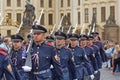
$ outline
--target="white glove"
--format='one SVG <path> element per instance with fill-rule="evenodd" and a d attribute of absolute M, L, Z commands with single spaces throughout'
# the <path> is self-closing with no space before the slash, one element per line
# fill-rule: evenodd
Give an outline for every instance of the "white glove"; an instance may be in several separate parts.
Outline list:
<path fill-rule="evenodd" d="M 54 68 L 52 64 L 50 67 L 50 69 L 53 69 Z"/>
<path fill-rule="evenodd" d="M 97 74 L 98 72 L 99 71 L 94 71 L 94 74 Z"/>
<path fill-rule="evenodd" d="M 72 79 L 75 80 L 79 80 L 77 79 Z"/>
<path fill-rule="evenodd" d="M 103 69 L 98 69 L 98 71 L 101 71 Z"/>
<path fill-rule="evenodd" d="M 32 68 L 28 66 L 22 66 L 22 69 L 26 72 L 32 71 L 31 70 Z"/>
<path fill-rule="evenodd" d="M 90 75 L 90 78 L 93 80 L 94 79 L 94 75 Z"/>

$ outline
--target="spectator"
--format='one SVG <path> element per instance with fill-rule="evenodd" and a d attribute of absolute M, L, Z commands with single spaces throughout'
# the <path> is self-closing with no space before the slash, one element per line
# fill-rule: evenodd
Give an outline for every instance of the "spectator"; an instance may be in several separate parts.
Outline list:
<path fill-rule="evenodd" d="M 118 64 L 118 69 L 120 72 L 120 45 L 118 44 L 115 45 L 115 50 L 113 54 L 112 59 L 113 69 L 112 74 L 114 74 Z"/>

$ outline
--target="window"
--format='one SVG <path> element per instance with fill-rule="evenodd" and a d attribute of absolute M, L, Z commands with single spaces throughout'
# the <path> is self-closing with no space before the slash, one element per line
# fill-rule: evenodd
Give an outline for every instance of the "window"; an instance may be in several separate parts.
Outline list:
<path fill-rule="evenodd" d="M 114 20 L 115 18 L 115 6 L 110 6 L 110 14 L 113 18 Z"/>
<path fill-rule="evenodd" d="M 95 14 L 96 18 L 96 23 L 97 21 L 97 8 L 93 8 L 93 13 Z"/>
<path fill-rule="evenodd" d="M 106 8 L 105 7 L 101 7 L 101 22 L 105 22 L 106 20 L 106 13 L 105 15 L 106 11 Z"/>
<path fill-rule="evenodd" d="M 44 0 L 40 0 L 40 7 L 44 7 Z"/>
<path fill-rule="evenodd" d="M 70 0 L 67 0 L 67 6 L 70 7 Z"/>
<path fill-rule="evenodd" d="M 11 18 L 11 13 L 7 13 L 9 18 L 10 20 Z"/>
<path fill-rule="evenodd" d="M 49 25 L 52 25 L 53 23 L 53 14 L 49 14 L 48 17 L 49 15 Z"/>
<path fill-rule="evenodd" d="M 67 17 L 70 23 L 71 19 L 71 14 L 69 13 L 67 13 Z"/>
<path fill-rule="evenodd" d="M 7 30 L 7 36 L 11 36 L 11 30 Z"/>
<path fill-rule="evenodd" d="M 80 6 L 80 0 L 78 0 L 78 6 Z"/>
<path fill-rule="evenodd" d="M 88 23 L 89 21 L 89 17 L 88 8 L 85 8 L 85 23 Z"/>
<path fill-rule="evenodd" d="M 7 7 L 10 7 L 11 5 L 11 0 L 7 0 Z"/>
<path fill-rule="evenodd" d="M 21 5 L 21 0 L 17 0 L 17 7 L 20 7 Z"/>
<path fill-rule="evenodd" d="M 81 20 L 80 19 L 80 12 L 78 12 L 78 23 L 79 25 Z"/>
<path fill-rule="evenodd" d="M 44 15 L 43 13 L 41 19 L 40 24 L 43 25 L 44 25 Z"/>
<path fill-rule="evenodd" d="M 21 13 L 17 13 L 17 20 L 20 24 L 21 22 Z"/>
<path fill-rule="evenodd" d="M 63 0 L 61 0 L 61 7 L 63 7 Z"/>
<path fill-rule="evenodd" d="M 49 0 L 49 8 L 52 8 L 52 0 Z"/>

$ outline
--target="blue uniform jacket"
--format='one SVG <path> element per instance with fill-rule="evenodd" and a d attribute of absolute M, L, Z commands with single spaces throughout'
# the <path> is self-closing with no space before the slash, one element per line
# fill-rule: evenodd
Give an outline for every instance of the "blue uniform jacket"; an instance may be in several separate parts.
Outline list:
<path fill-rule="evenodd" d="M 93 44 L 98 46 L 99 48 L 100 53 L 102 60 L 102 62 L 107 62 L 107 57 L 103 48 L 105 47 L 103 46 L 102 42 L 98 41 L 94 42 Z"/>
<path fill-rule="evenodd" d="M 67 68 L 68 68 L 69 72 L 70 76 L 71 74 L 72 79 L 76 79 L 75 68 L 74 62 L 73 62 L 72 58 L 72 54 L 70 49 L 66 47 L 62 47 L 61 49 L 56 49 L 56 54 L 60 57 L 60 61 L 62 68 L 62 69 Z"/>
<path fill-rule="evenodd" d="M 13 70 L 11 65 L 11 61 L 8 55 L 7 56 L 7 52 L 0 48 L 0 80 L 1 80 L 1 79 L 3 76 L 4 73 L 6 78 L 8 80 L 16 80 L 14 75 Z"/>
<path fill-rule="evenodd" d="M 32 61 L 32 73 L 37 72 L 39 72 L 45 70 L 50 69 L 50 66 L 53 65 L 53 66 L 55 69 L 55 70 L 58 80 L 62 80 L 63 76 L 62 78 L 62 73 L 60 64 L 56 59 L 55 48 L 52 46 L 45 44 L 45 42 L 44 42 L 39 45 L 35 45 L 37 44 L 33 43 L 31 51 Z M 44 75 L 44 77 L 48 77 L 48 75 Z"/>

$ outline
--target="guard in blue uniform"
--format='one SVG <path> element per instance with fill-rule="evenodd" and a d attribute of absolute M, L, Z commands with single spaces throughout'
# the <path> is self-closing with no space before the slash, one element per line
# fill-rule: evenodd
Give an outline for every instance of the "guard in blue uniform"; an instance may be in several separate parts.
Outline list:
<path fill-rule="evenodd" d="M 102 61 L 101 56 L 99 51 L 99 47 L 98 46 L 93 44 L 93 36 L 89 36 L 89 43 L 93 49 L 94 55 L 95 53 L 95 57 L 97 61 L 98 69 L 101 69 L 102 67 Z"/>
<path fill-rule="evenodd" d="M 24 50 L 24 48 L 22 46 L 22 41 L 24 40 L 23 37 L 18 34 L 14 34 L 16 35 L 12 35 L 11 38 L 13 45 L 12 49 L 10 55 L 11 53 L 11 58 L 13 65 L 13 67 L 16 79 L 19 80 L 26 80 L 25 77 L 24 70 L 22 68 L 23 65 L 24 67 L 26 58 L 27 54 L 26 56 L 26 50 Z"/>
<path fill-rule="evenodd" d="M 105 53 L 103 43 L 99 40 L 98 39 L 99 35 L 98 37 L 99 33 L 97 32 L 92 32 L 91 35 L 93 35 L 94 39 L 94 44 L 98 46 L 99 48 L 100 53 L 102 60 L 102 62 L 107 62 L 107 57 Z"/>
<path fill-rule="evenodd" d="M 55 39 L 56 45 L 56 53 L 58 57 L 58 61 L 60 62 L 62 67 L 63 77 L 64 79 L 62 80 L 72 80 L 76 79 L 75 71 L 75 67 L 73 61 L 72 60 L 72 56 L 71 52 L 69 48 L 65 47 L 65 39 L 67 38 L 66 34 L 60 31 L 56 31 L 58 32 L 55 32 L 55 36 L 56 40 Z M 54 79 L 52 80 L 56 80 L 58 79 Z"/>
<path fill-rule="evenodd" d="M 100 70 L 99 72 L 100 68 L 101 70 L 102 64 L 101 56 L 99 52 L 98 46 L 94 45 L 93 42 L 93 36 L 89 36 L 89 40 L 88 43 L 89 47 L 93 49 L 94 54 L 96 61 L 92 61 L 94 62 L 93 67 L 95 71 L 94 70 L 95 79 L 93 80 L 100 80 Z M 96 62 L 96 63 L 95 64 L 95 62 Z"/>
<path fill-rule="evenodd" d="M 72 54 L 72 59 L 74 63 L 75 66 L 76 76 L 77 79 L 80 80 L 84 79 L 85 80 L 84 77 L 85 76 L 89 75 L 88 74 L 86 69 L 83 65 L 85 60 L 84 52 L 82 48 L 80 48 L 78 44 L 79 38 L 79 36 L 75 33 L 71 33 L 73 34 L 69 34 L 68 37 L 70 40 L 70 44 L 72 45 L 69 45 L 70 50 L 71 48 Z"/>
<path fill-rule="evenodd" d="M 89 59 L 90 57 L 91 63 L 92 64 L 95 74 L 98 70 L 97 59 L 96 58 L 93 46 L 92 45 L 93 41 L 92 43 L 93 37 L 92 36 L 88 36 L 88 45 L 87 43 L 88 51 L 87 49 L 88 52 L 86 53 L 90 52 Z"/>
<path fill-rule="evenodd" d="M 54 37 L 51 36 L 53 35 L 50 35 L 46 37 L 46 44 L 53 46 L 54 46 Z"/>
<path fill-rule="evenodd" d="M 89 74 L 91 79 L 94 79 L 94 75 L 92 74 L 94 74 L 94 70 L 92 64 L 91 63 L 91 59 L 93 56 L 93 52 L 87 45 L 87 41 L 88 37 L 85 35 L 81 35 L 80 38 L 80 47 L 83 48 L 85 59 L 86 57 L 85 65 L 84 65 L 86 68 L 88 72 L 88 74 Z"/>
<path fill-rule="evenodd" d="M 32 63 L 32 67 L 31 74 L 32 72 L 31 79 L 34 80 L 52 80 L 52 76 L 50 67 L 52 64 L 55 70 L 56 76 L 56 78 L 59 80 L 63 80 L 61 68 L 60 63 L 57 61 L 54 47 L 45 43 L 44 41 L 45 37 L 45 33 L 47 32 L 46 28 L 42 27 L 44 26 L 38 25 L 34 25 L 32 26 L 33 32 L 33 37 L 34 43 L 33 41 L 31 52 L 30 51 L 32 58 L 31 56 Z"/>
<path fill-rule="evenodd" d="M 5 74 L 5 80 L 16 80 L 13 72 L 11 61 L 8 55 L 6 50 L 0 47 L 0 80 L 2 80 L 3 75 Z"/>

